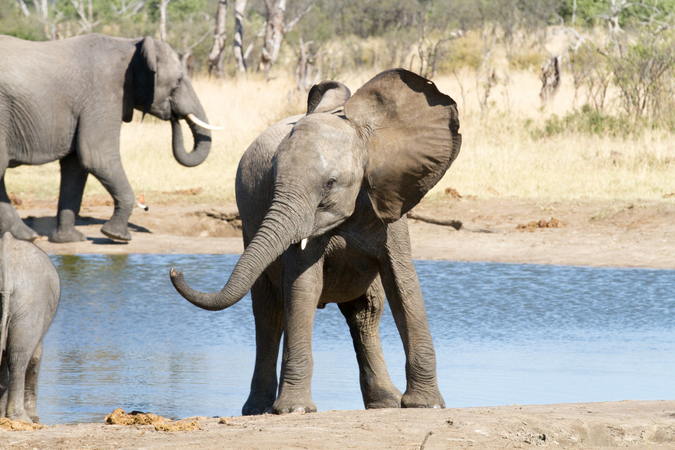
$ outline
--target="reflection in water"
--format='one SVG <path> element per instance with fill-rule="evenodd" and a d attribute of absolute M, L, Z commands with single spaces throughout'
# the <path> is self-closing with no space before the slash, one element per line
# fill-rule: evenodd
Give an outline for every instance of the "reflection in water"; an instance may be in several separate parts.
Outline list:
<path fill-rule="evenodd" d="M 671 271 L 417 261 L 417 266 L 437 352 L 439 385 L 449 407 L 639 399 L 674 399 L 675 389 L 670 379 L 675 371 L 675 273 Z M 183 268 L 191 285 L 208 292 L 220 289 L 237 261 L 238 255 L 90 255 L 51 257 L 62 277 L 62 297 L 59 309 L 45 340 L 40 380 L 38 412 L 44 424 L 98 421 L 115 408 L 148 411 L 170 417 L 238 415 L 247 397 L 254 360 L 254 328 L 249 296 L 224 312 L 207 312 L 191 305 L 175 292 L 167 276 L 171 267 Z M 319 409 L 363 409 L 354 353 L 346 323 L 335 304 L 316 313 L 313 341 L 314 362 L 313 398 Z M 381 323 L 383 347 L 392 379 L 401 390 L 405 389 L 403 349 L 388 309 Z"/>

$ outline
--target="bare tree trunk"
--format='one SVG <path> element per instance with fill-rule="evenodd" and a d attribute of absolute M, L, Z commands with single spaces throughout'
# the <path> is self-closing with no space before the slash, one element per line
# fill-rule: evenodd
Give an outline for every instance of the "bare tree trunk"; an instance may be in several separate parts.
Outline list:
<path fill-rule="evenodd" d="M 17 0 L 21 11 L 24 15 L 24 16 L 28 17 L 30 16 L 30 12 L 25 3 L 24 0 Z"/>
<path fill-rule="evenodd" d="M 542 76 L 541 74 L 542 87 L 540 93 L 540 97 L 542 106 L 546 105 L 549 101 L 551 101 L 557 93 L 561 82 L 560 56 L 554 56 L 548 61 L 546 61 L 542 68 Z"/>
<path fill-rule="evenodd" d="M 160 0 L 160 20 L 159 24 L 160 32 L 160 40 L 166 42 L 166 18 L 167 20 L 166 8 L 168 4 L 171 0 Z"/>
<path fill-rule="evenodd" d="M 92 0 L 88 0 L 88 19 L 91 24 L 93 21 L 93 7 Z"/>
<path fill-rule="evenodd" d="M 235 0 L 235 30 L 233 48 L 236 64 L 237 72 L 245 74 L 246 70 L 246 64 L 243 51 L 243 18 L 245 11 L 247 0 Z"/>
<path fill-rule="evenodd" d="M 215 20 L 214 43 L 208 57 L 209 69 L 209 74 L 212 74 L 219 78 L 223 75 L 222 67 L 223 63 L 224 52 L 226 41 L 226 26 L 227 0 L 219 0 L 218 7 L 216 13 Z"/>
<path fill-rule="evenodd" d="M 320 67 L 312 81 L 313 68 L 312 59 L 316 59 L 316 55 L 310 55 L 309 53 L 310 47 L 313 41 L 306 42 L 300 37 L 299 48 L 300 52 L 298 62 L 296 69 L 296 85 L 299 91 L 306 93 L 310 88 L 316 82 L 320 76 Z"/>
<path fill-rule="evenodd" d="M 275 62 L 278 56 L 280 46 L 283 38 L 284 32 L 283 22 L 284 18 L 286 4 L 286 0 L 276 0 L 273 6 L 270 0 L 265 0 L 267 12 L 267 23 L 265 33 L 265 40 L 262 52 L 261 60 L 258 67 L 258 71 L 262 71 L 267 75 L 272 66 Z"/>

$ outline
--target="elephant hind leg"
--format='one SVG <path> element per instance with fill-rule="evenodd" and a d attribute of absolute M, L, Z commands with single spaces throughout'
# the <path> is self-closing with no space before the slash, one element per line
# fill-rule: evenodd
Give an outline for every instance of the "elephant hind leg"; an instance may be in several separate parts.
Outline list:
<path fill-rule="evenodd" d="M 280 294 L 268 278 L 267 274 L 263 273 L 253 286 L 251 292 L 256 332 L 256 357 L 254 373 L 252 378 L 250 394 L 242 410 L 242 415 L 254 415 L 270 412 L 277 395 L 278 382 L 277 375 L 277 363 L 281 338 L 283 331 L 283 303 Z"/>
<path fill-rule="evenodd" d="M 26 413 L 34 423 L 39 423 L 39 418 L 37 414 L 37 389 L 38 377 L 42 353 L 42 342 L 40 342 L 34 352 L 29 362 L 25 376 L 24 399 L 24 406 Z"/>
<path fill-rule="evenodd" d="M 57 228 L 48 239 L 52 242 L 61 243 L 70 242 L 85 241 L 85 235 L 75 229 L 75 222 L 80 210 L 84 190 L 88 174 L 82 166 L 76 153 L 74 152 L 60 160 L 60 169 L 61 175 L 57 219 Z"/>
<path fill-rule="evenodd" d="M 349 326 L 359 366 L 361 391 L 366 409 L 387 408 L 400 408 L 402 394 L 391 382 L 383 355 L 379 333 L 379 325 L 384 307 L 385 299 L 384 291 L 379 276 L 373 283 L 366 294 L 350 302 L 340 303 L 339 307 Z"/>
<path fill-rule="evenodd" d="M 9 376 L 8 365 L 6 356 L 6 352 L 3 352 L 0 363 L 0 418 L 5 418 L 7 414 L 8 395 L 9 387 L 8 385 L 9 381 Z"/>
<path fill-rule="evenodd" d="M 33 354 L 21 351 L 17 352 L 8 347 L 8 365 L 9 369 L 8 398 L 6 417 L 12 420 L 19 420 L 28 423 L 32 423 L 32 420 L 26 412 L 24 402 L 24 397 L 26 377 L 26 371 L 32 355 Z"/>

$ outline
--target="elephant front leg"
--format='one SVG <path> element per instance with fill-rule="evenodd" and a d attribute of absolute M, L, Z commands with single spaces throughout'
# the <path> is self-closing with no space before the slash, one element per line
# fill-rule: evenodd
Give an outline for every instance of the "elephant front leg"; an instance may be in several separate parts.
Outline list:
<path fill-rule="evenodd" d="M 323 284 L 322 270 L 323 260 L 313 261 L 308 250 L 306 255 L 297 245 L 293 245 L 283 254 L 282 273 L 284 312 L 284 340 L 279 395 L 271 408 L 275 414 L 294 412 L 315 412 L 317 408 L 311 398 L 311 381 L 313 370 L 313 363 L 311 339 L 314 316 L 322 290 Z"/>
<path fill-rule="evenodd" d="M 125 173 L 118 155 L 106 162 L 105 166 L 93 168 L 91 172 L 111 195 L 114 201 L 114 212 L 110 220 L 105 223 L 101 230 L 103 234 L 112 239 L 126 241 L 131 240 L 131 235 L 128 229 L 128 220 L 132 212 L 134 203 L 134 195 Z"/>
<path fill-rule="evenodd" d="M 382 280 L 395 322 L 402 340 L 406 356 L 406 370 L 407 388 L 401 400 L 402 407 L 445 408 L 445 403 L 438 387 L 436 371 L 436 357 L 420 285 L 412 259 L 407 225 L 405 217 L 389 226 L 387 237 L 387 247 L 380 270 Z"/>
<path fill-rule="evenodd" d="M 251 290 L 252 303 L 256 330 L 256 359 L 250 394 L 242 410 L 242 415 L 252 415 L 270 412 L 277 395 L 277 363 L 281 338 L 283 330 L 283 303 L 280 294 L 268 279 L 267 274 L 263 273 L 253 286 Z"/>
<path fill-rule="evenodd" d="M 61 173 L 60 188 L 57 217 L 57 227 L 48 240 L 56 243 L 75 242 L 86 240 L 84 234 L 75 229 L 75 222 L 78 216 L 80 209 L 84 190 L 88 175 L 80 163 L 77 154 L 74 152 L 60 160 L 60 169 Z"/>
<path fill-rule="evenodd" d="M 4 171 L 1 179 L 0 180 L 0 236 L 6 232 L 10 232 L 15 238 L 28 241 L 33 241 L 38 238 L 38 234 L 24 223 L 11 203 L 11 201 L 6 191 L 5 184 Z"/>
<path fill-rule="evenodd" d="M 386 408 L 400 408 L 402 394 L 392 383 L 387 370 L 381 346 L 379 331 L 380 320 L 384 309 L 385 296 L 379 276 L 373 283 L 365 295 L 350 302 L 340 303 L 339 307 L 349 326 L 355 350 L 360 372 L 360 383 L 365 409 Z"/>

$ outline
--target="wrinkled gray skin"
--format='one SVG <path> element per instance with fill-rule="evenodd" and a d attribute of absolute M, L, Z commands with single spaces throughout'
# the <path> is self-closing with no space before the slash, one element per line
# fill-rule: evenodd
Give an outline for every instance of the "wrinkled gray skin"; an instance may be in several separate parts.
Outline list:
<path fill-rule="evenodd" d="M 84 188 L 89 172 L 97 178 L 114 199 L 114 213 L 101 231 L 112 239 L 131 240 L 127 225 L 134 204 L 134 195 L 122 166 L 120 155 L 120 129 L 123 121 L 131 122 L 134 108 L 172 123 L 174 156 L 179 163 L 191 167 L 205 161 L 211 146 L 211 132 L 189 122 L 196 145 L 190 153 L 185 151 L 179 121 L 191 113 L 206 123 L 206 115 L 176 54 L 167 44 L 148 37 L 137 39 L 123 39 L 94 34 L 59 41 L 31 42 L 0 35 L 0 211 L 0 232 L 10 231 L 16 238 L 33 241 L 38 234 L 24 224 L 11 204 L 6 191 L 4 176 L 6 169 L 24 164 L 35 165 L 60 160 L 61 180 L 57 219 L 58 227 L 49 239 L 54 242 L 69 242 L 85 240 L 84 235 L 75 229 L 75 220 L 79 212 Z"/>
<path fill-rule="evenodd" d="M 418 279 L 413 264 L 405 214 L 438 182 L 459 152 L 461 144 L 456 105 L 451 98 L 439 92 L 434 84 L 403 69 L 380 73 L 349 98 L 349 89 L 333 81 L 315 86 L 309 94 L 307 115 L 289 118 L 270 127 L 248 148 L 240 163 L 236 181 L 237 202 L 243 222 L 245 250 L 223 290 L 208 294 L 195 291 L 187 285 L 181 272 L 170 271 L 173 284 L 186 299 L 205 310 L 220 310 L 229 307 L 251 290 L 256 328 L 257 355 L 250 395 L 243 409 L 243 414 L 302 412 L 317 410 L 311 398 L 312 355 L 311 336 L 315 309 L 331 302 L 337 302 L 349 325 L 360 368 L 360 382 L 366 408 L 391 407 L 445 407 L 437 384 L 435 354 Z M 382 355 L 378 329 L 386 294 L 406 352 L 407 389 L 403 397 L 390 381 Z M 281 376 L 277 395 L 276 363 L 282 331 L 284 337 Z M 304 251 L 301 241 L 308 238 Z"/>
<path fill-rule="evenodd" d="M 47 255 L 31 243 L 16 239 L 7 231 L 0 240 L 0 375 L 0 416 L 29 423 L 39 421 L 36 410 L 38 375 L 42 353 L 42 340 L 55 315 L 60 295 L 60 283 L 58 274 Z"/>

